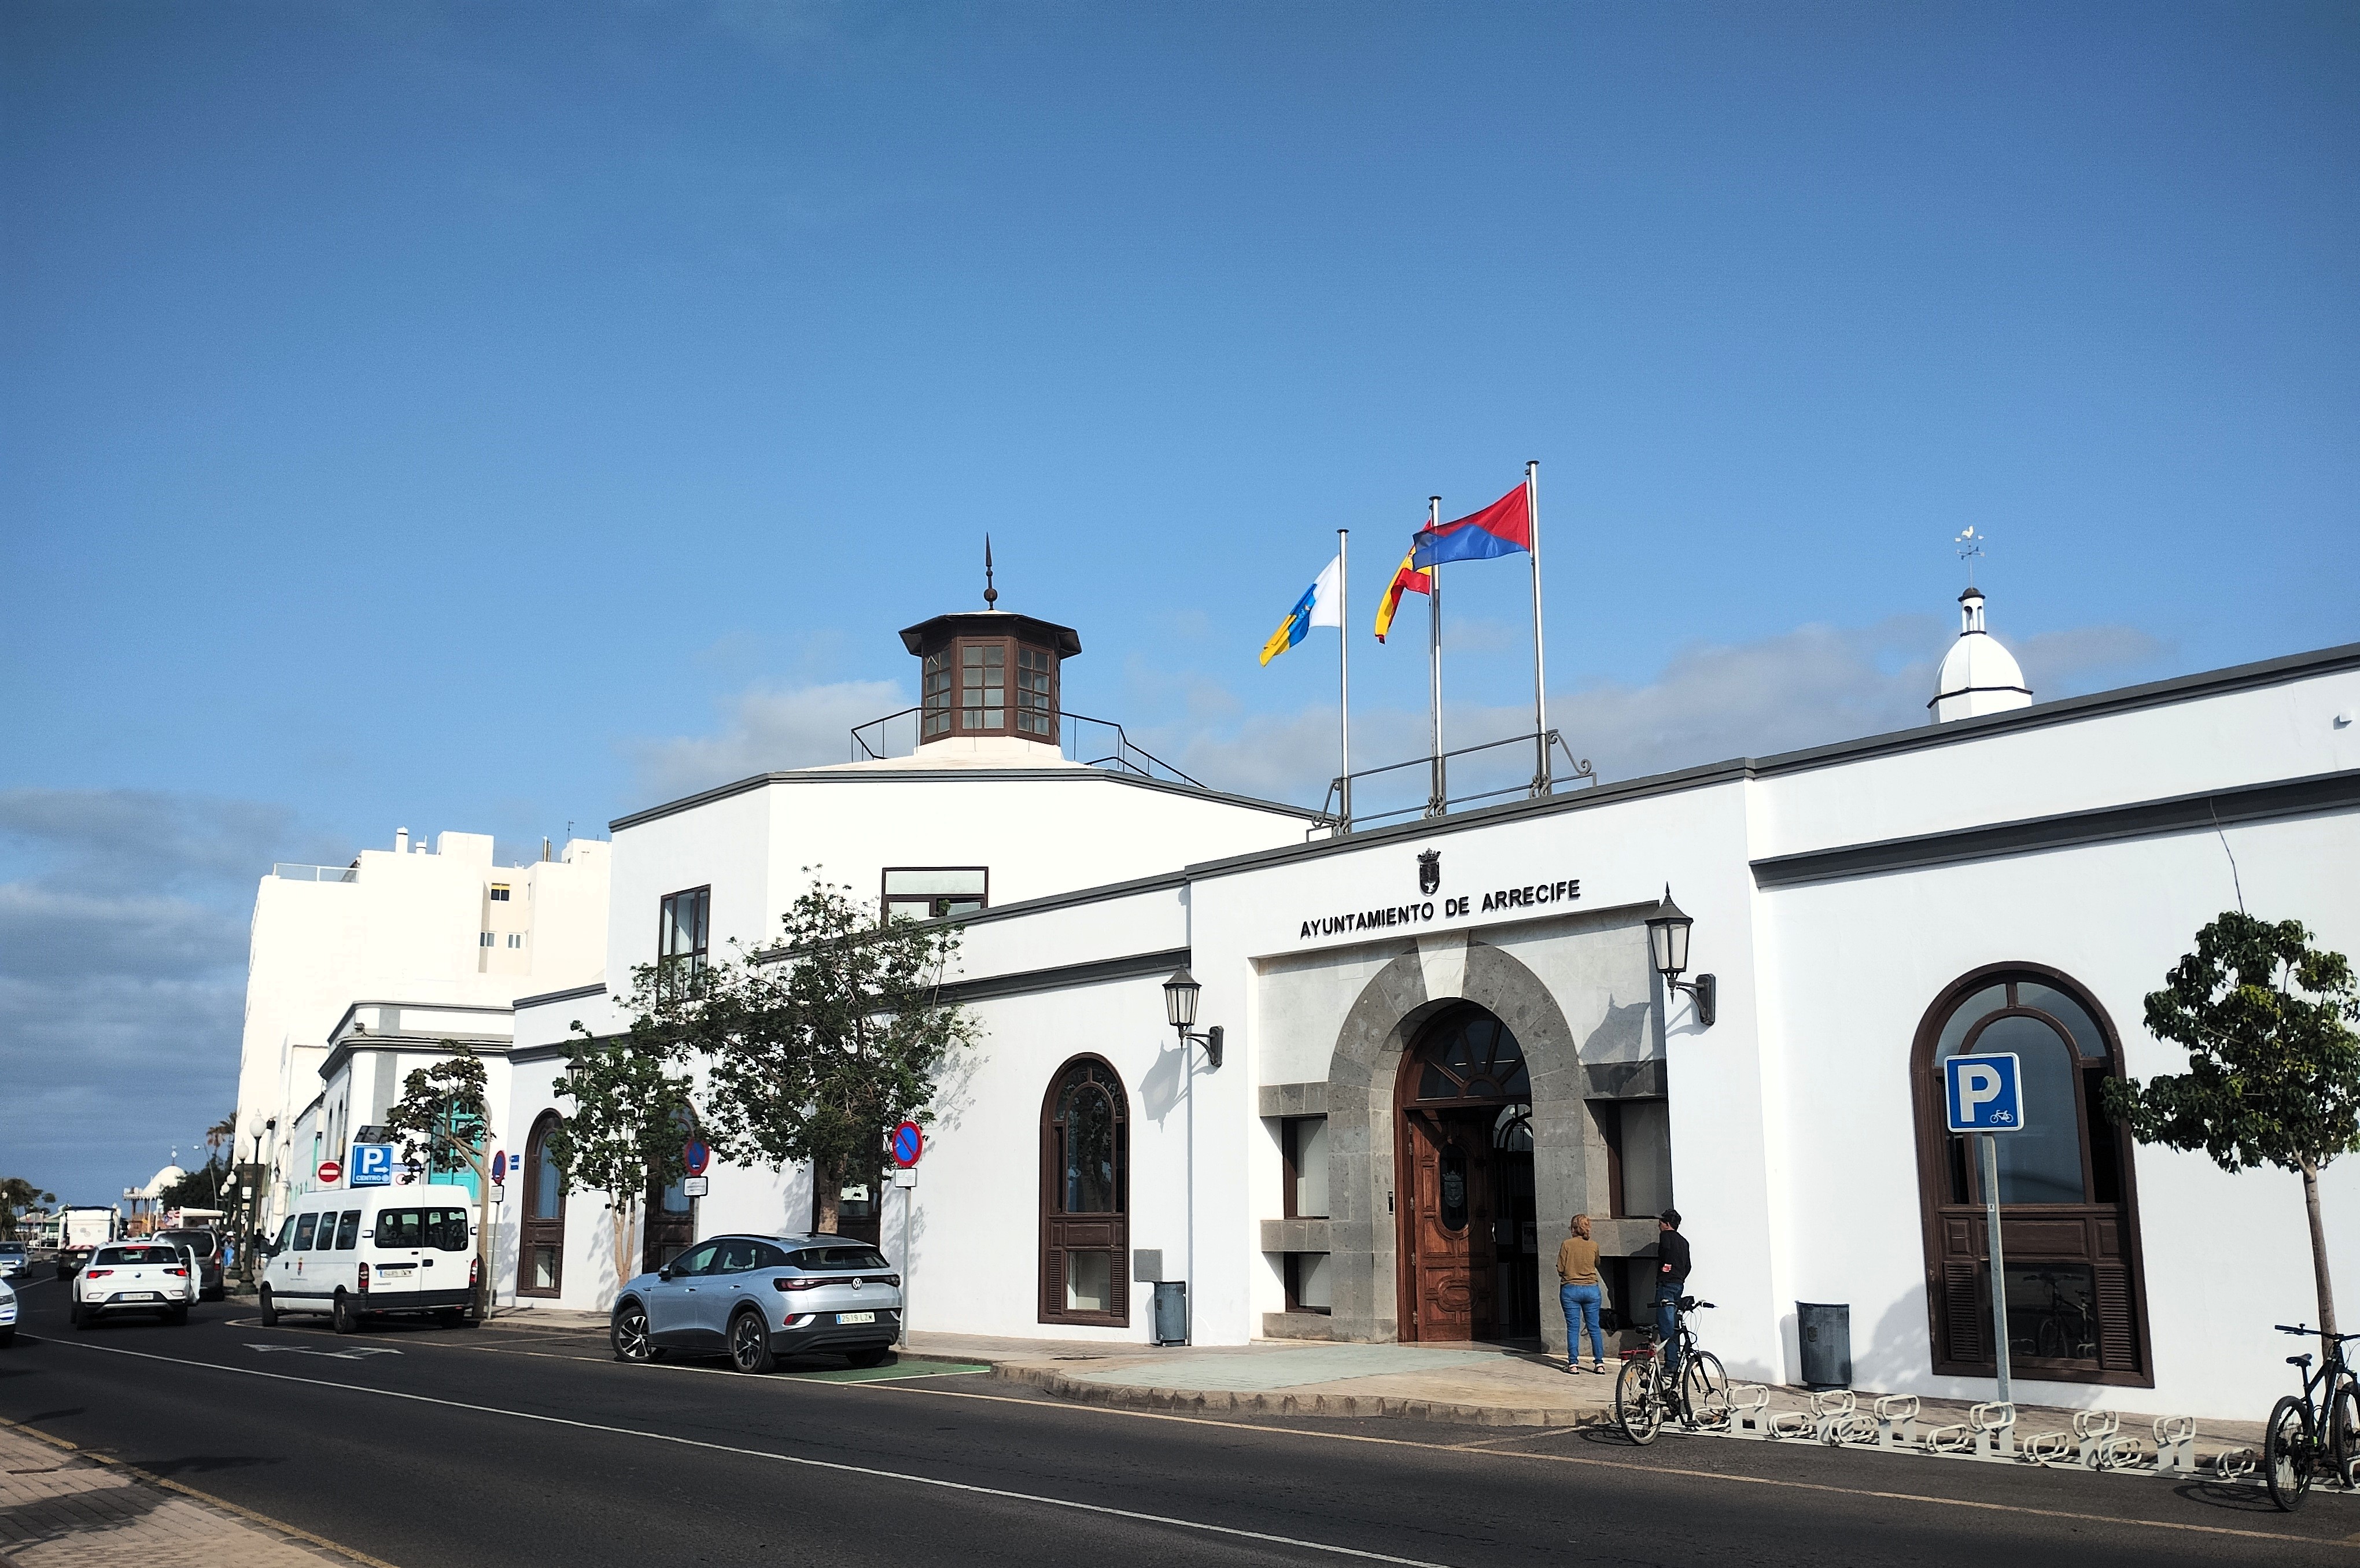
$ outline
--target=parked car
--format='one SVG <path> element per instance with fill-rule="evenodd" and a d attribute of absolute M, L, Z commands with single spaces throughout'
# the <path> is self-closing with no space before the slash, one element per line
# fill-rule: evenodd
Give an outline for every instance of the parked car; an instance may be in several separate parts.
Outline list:
<path fill-rule="evenodd" d="M 193 1253 L 199 1270 L 199 1299 L 202 1301 L 220 1301 L 225 1299 L 223 1239 L 216 1232 L 202 1228 L 178 1228 L 158 1232 L 156 1239 L 185 1246 Z"/>
<path fill-rule="evenodd" d="M 12 1286 L 5 1279 L 0 1279 L 0 1347 L 5 1347 L 13 1342 L 18 1312 L 17 1297 Z"/>
<path fill-rule="evenodd" d="M 31 1261 L 27 1248 L 24 1244 L 11 1241 L 0 1241 L 0 1281 L 30 1275 Z"/>
<path fill-rule="evenodd" d="M 465 1188 L 452 1184 L 423 1184 L 402 1187 L 314 1192 L 300 1198 L 266 1249 L 259 1295 L 260 1316 L 267 1326 L 291 1312 L 326 1314 L 338 1333 L 354 1333 L 368 1316 L 433 1315 L 446 1326 L 463 1326 L 479 1316 L 479 1260 L 475 1255 L 475 1198 Z"/>
<path fill-rule="evenodd" d="M 189 1253 L 180 1246 L 160 1242 L 138 1241 L 101 1246 L 72 1280 L 71 1318 L 75 1329 L 86 1329 L 102 1315 L 131 1312 L 156 1312 L 175 1325 L 186 1323 L 196 1291 L 196 1279 Z"/>
<path fill-rule="evenodd" d="M 621 1290 L 610 1318 L 610 1341 L 618 1360 L 650 1362 L 671 1351 L 727 1355 L 738 1370 L 757 1374 L 770 1371 L 780 1356 L 816 1352 L 841 1354 L 858 1367 L 876 1366 L 887 1358 L 900 1332 L 901 1279 L 876 1247 L 836 1235 L 792 1233 L 779 1236 L 729 1235 L 700 1241 L 657 1271 L 635 1276 Z"/>

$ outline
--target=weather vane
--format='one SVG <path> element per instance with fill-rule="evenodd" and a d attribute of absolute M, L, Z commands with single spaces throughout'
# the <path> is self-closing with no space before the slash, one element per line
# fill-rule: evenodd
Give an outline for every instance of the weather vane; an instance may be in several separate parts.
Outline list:
<path fill-rule="evenodd" d="M 995 588 L 992 584 L 993 571 L 991 547 L 989 534 L 987 532 L 985 558 L 987 586 L 983 595 L 988 610 L 995 605 L 998 595 Z"/>
<path fill-rule="evenodd" d="M 1979 534 L 1975 528 L 1969 526 L 1954 540 L 1960 559 L 1966 563 L 1970 587 L 1973 585 L 1974 561 L 1983 555 L 1983 545 L 1988 536 Z"/>

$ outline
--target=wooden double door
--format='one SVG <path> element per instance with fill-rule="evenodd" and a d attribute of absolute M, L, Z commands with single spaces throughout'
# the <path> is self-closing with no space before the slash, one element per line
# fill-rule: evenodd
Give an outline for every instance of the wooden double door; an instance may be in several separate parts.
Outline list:
<path fill-rule="evenodd" d="M 1404 1342 L 1524 1337 L 1537 1333 L 1536 1304 L 1524 1300 L 1537 1290 L 1524 1259 L 1525 1233 L 1530 1227 L 1532 1155 L 1494 1147 L 1494 1130 L 1502 1106 L 1479 1109 L 1404 1110 L 1401 1116 L 1397 1158 L 1401 1189 L 1399 1336 Z"/>

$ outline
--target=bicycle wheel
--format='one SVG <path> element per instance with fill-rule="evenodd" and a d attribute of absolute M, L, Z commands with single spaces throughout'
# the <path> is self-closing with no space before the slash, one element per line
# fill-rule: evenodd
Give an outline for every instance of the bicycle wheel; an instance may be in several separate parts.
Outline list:
<path fill-rule="evenodd" d="M 1636 1356 L 1624 1362 L 1616 1382 L 1614 1406 L 1616 1422 L 1633 1443 L 1645 1445 L 1653 1441 L 1661 1424 L 1662 1410 L 1656 1385 L 1657 1364 L 1652 1356 Z"/>
<path fill-rule="evenodd" d="M 2348 1490 L 2360 1484 L 2360 1386 L 2347 1379 L 2338 1385 L 2330 1402 L 2328 1416 L 2328 1456 L 2331 1475 Z"/>
<path fill-rule="evenodd" d="M 1730 1382 L 1722 1365 L 1711 1352 L 1692 1351 L 1681 1371 L 1680 1386 L 1685 1406 L 1684 1414 L 1691 1423 L 1703 1423 L 1728 1410 Z"/>
<path fill-rule="evenodd" d="M 2264 1434 L 2262 1466 L 2266 1486 L 2274 1502 L 2284 1511 L 2293 1511 L 2300 1506 L 2312 1480 L 2313 1443 L 2310 1430 L 2308 1407 L 2302 1400 L 2290 1397 L 2282 1398 L 2274 1408 Z"/>
<path fill-rule="evenodd" d="M 2036 1354 L 2044 1358 L 2060 1359 L 2067 1357 L 2069 1351 L 2068 1338 L 2063 1324 L 2052 1318 L 2040 1321 L 2036 1334 Z"/>

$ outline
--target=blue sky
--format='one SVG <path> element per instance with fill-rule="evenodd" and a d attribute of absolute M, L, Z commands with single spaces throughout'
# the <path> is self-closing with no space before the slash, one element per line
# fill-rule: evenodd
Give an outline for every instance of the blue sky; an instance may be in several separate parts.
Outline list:
<path fill-rule="evenodd" d="M 1003 604 L 1080 628 L 1066 694 L 1218 785 L 1317 800 L 1333 736 L 1333 634 L 1259 670 L 1258 647 L 1350 527 L 1359 623 L 1434 491 L 1456 516 L 1542 462 L 1552 703 L 1607 778 L 1917 723 L 1954 617 L 1960 528 L 1987 530 L 1993 624 L 2050 696 L 2353 640 L 2350 554 L 2360 495 L 2360 19 L 2349 6 L 399 5 L 15 5 L 0 12 L 0 702 L 1 1162 L 93 1197 L 145 1176 L 229 1100 L 253 881 L 273 859 L 339 859 L 402 826 L 495 832 L 506 855 L 721 776 L 843 757 L 845 725 L 911 700 L 897 627 L 977 601 L 981 535 L 993 535 Z M 1459 571 L 1450 598 L 1454 737 L 1506 733 L 1530 695 L 1524 580 L 1512 563 Z M 1411 756 L 1424 724 L 1423 620 L 1399 647 L 1353 644 L 1360 759 Z"/>

